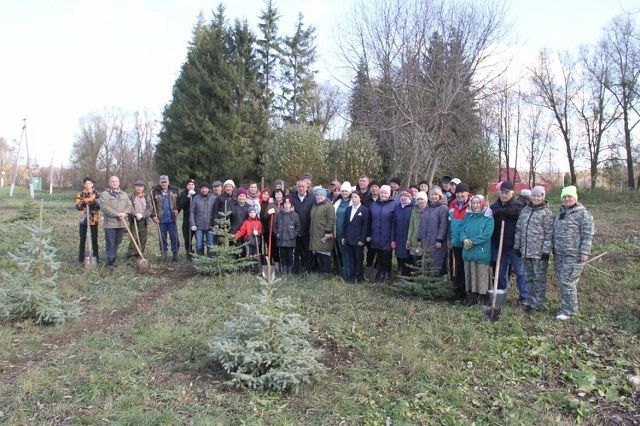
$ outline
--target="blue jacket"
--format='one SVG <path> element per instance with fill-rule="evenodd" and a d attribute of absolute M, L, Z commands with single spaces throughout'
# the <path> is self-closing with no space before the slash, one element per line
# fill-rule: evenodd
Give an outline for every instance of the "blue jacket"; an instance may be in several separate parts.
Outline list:
<path fill-rule="evenodd" d="M 408 233 L 412 211 L 413 211 L 414 203 L 412 202 L 404 208 L 399 202 L 396 206 L 394 214 L 394 218 L 395 222 L 394 227 L 394 235 L 393 240 L 396 244 L 395 254 L 397 258 L 404 259 L 410 257 L 410 252 L 407 250 L 406 245 L 408 238 Z"/>
<path fill-rule="evenodd" d="M 370 233 L 370 214 L 368 209 L 361 204 L 358 208 L 352 221 L 350 220 L 353 206 L 349 206 L 345 212 L 342 235 L 347 244 L 354 246 L 359 242 L 365 242 Z"/>
<path fill-rule="evenodd" d="M 394 214 L 397 201 L 390 199 L 384 202 L 379 199 L 376 202 L 372 203 L 370 210 L 371 234 L 371 248 L 382 250 L 391 250 L 391 244 L 394 234 Z"/>
<path fill-rule="evenodd" d="M 460 236 L 462 241 L 468 239 L 472 241 L 473 245 L 470 249 L 463 249 L 463 261 L 475 261 L 482 264 L 490 264 L 491 258 L 491 239 L 494 228 L 494 220 L 492 216 L 492 212 L 490 208 L 486 208 L 483 212 L 474 213 L 469 211 L 462 222 L 460 229 Z"/>

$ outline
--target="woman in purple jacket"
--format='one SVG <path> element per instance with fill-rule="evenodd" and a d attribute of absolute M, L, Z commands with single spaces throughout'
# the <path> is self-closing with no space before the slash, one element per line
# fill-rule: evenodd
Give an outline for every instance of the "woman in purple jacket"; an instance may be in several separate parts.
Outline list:
<path fill-rule="evenodd" d="M 377 260 L 378 282 L 390 283 L 390 278 L 392 262 L 392 253 L 393 249 L 392 244 L 394 232 L 394 211 L 397 202 L 390 198 L 391 190 L 387 184 L 380 187 L 380 194 L 379 199 L 372 204 L 370 209 L 371 219 L 371 248 L 377 250 Z"/>

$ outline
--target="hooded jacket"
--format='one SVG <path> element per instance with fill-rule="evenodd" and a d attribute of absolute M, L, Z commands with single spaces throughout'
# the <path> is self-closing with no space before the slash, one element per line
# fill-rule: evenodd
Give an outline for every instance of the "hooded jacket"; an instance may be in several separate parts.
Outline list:
<path fill-rule="evenodd" d="M 560 212 L 556 215 L 554 223 L 554 254 L 561 256 L 579 257 L 581 255 L 589 255 L 591 251 L 593 235 L 595 230 L 593 216 L 582 204 L 578 203 L 570 208 L 561 207 Z"/>
<path fill-rule="evenodd" d="M 554 221 L 554 215 L 549 206 L 546 200 L 541 205 L 534 205 L 530 203 L 525 206 L 520 215 L 516 227 L 516 233 L 513 247 L 520 250 L 523 258 L 527 258 L 540 259 L 543 254 L 551 254 L 553 243 Z"/>

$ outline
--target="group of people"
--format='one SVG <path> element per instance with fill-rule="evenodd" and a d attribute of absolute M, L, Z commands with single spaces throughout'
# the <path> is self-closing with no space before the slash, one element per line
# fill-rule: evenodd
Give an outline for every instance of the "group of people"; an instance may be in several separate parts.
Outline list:
<path fill-rule="evenodd" d="M 397 276 L 408 277 L 419 272 L 437 278 L 449 274 L 459 297 L 471 305 L 486 300 L 493 268 L 498 275 L 498 288 L 506 290 L 511 272 L 515 273 L 520 301 L 525 311 L 540 310 L 544 307 L 549 257 L 554 254 L 556 276 L 560 287 L 561 303 L 557 318 L 564 320 L 578 313 L 576 287 L 582 268 L 589 256 L 594 228 L 592 215 L 578 200 L 577 190 L 572 185 L 563 189 L 561 197 L 562 206 L 557 215 L 551 212 L 542 185 L 524 191 L 516 198 L 513 184 L 505 181 L 499 185 L 499 198 L 490 205 L 483 195 L 472 195 L 467 184 L 445 175 L 438 186 L 423 182 L 403 189 L 400 179 L 394 177 L 383 185 L 362 174 L 354 187 L 348 182 L 332 182 L 329 189 L 313 185 L 313 177 L 307 173 L 288 190 L 282 180 L 275 180 L 273 189 L 258 189 L 257 182 L 238 189 L 232 180 L 200 183 L 197 194 L 195 180 L 189 179 L 181 191 L 170 185 L 168 176 L 160 176 L 158 185 L 148 195 L 146 182 L 136 180 L 133 194 L 122 193 L 117 176 L 110 177 L 109 188 L 99 194 L 93 188 L 93 181 L 86 177 L 83 190 L 76 198 L 76 208 L 89 213 L 81 215 L 79 260 L 83 261 L 86 235 L 90 233 L 93 253 L 98 254 L 97 238 L 98 210 L 103 211 L 107 264 L 114 266 L 126 221 L 136 229 L 136 238 L 142 251 L 145 247 L 149 220 L 157 223 L 160 231 L 160 249 L 163 260 L 178 259 L 177 216 L 183 211 L 182 235 L 188 260 L 194 254 L 211 255 L 220 226 L 224 224 L 247 255 L 261 257 L 263 262 L 272 261 L 276 270 L 284 274 L 315 272 L 328 277 L 335 269 L 346 281 L 361 282 L 367 277 L 385 283 L 391 282 L 394 253 L 397 265 Z M 126 256 L 137 257 L 132 241 Z"/>

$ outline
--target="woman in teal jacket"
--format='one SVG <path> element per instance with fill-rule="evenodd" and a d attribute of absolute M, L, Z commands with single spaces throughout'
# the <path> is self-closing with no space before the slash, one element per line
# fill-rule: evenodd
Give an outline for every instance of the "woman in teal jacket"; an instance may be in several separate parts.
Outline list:
<path fill-rule="evenodd" d="M 470 202 L 471 211 L 467 213 L 460 229 L 460 237 L 463 243 L 463 255 L 465 274 L 465 285 L 468 307 L 477 304 L 479 295 L 481 303 L 485 301 L 490 280 L 491 241 L 494 225 L 491 209 L 487 207 L 486 199 L 481 195 L 474 195 Z"/>

